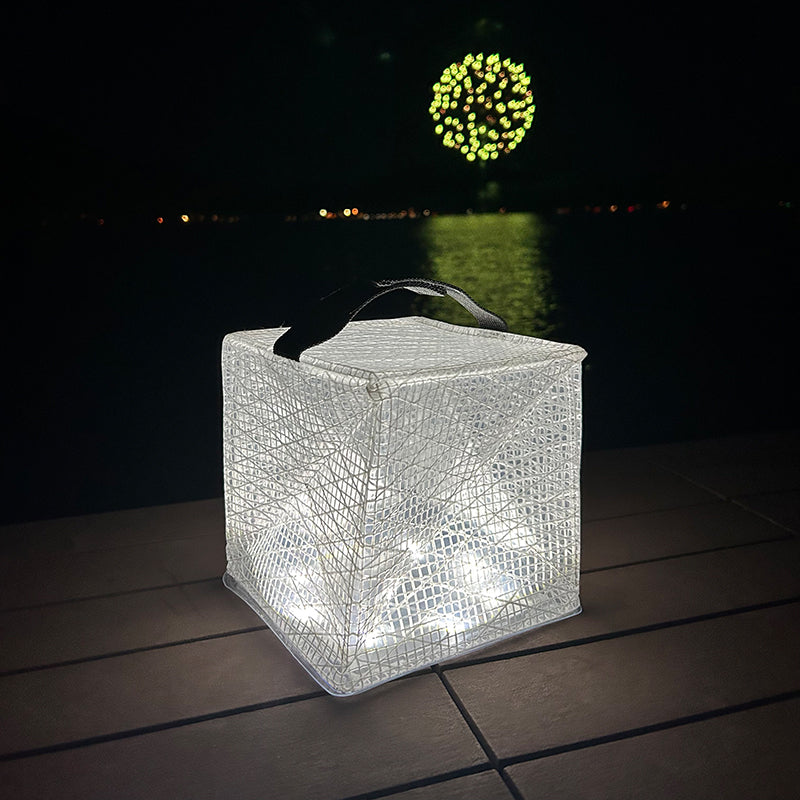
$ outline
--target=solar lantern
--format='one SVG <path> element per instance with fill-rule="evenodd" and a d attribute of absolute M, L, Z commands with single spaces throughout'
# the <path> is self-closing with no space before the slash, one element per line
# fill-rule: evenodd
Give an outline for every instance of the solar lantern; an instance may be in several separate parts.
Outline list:
<path fill-rule="evenodd" d="M 224 475 L 227 551 L 225 585 L 247 602 L 320 685 L 333 695 L 351 695 L 422 668 L 579 613 L 581 408 L 581 363 L 586 354 L 583 348 L 507 332 L 505 322 L 453 285 L 425 279 L 357 282 L 324 299 L 292 327 L 237 332 L 226 335 L 222 346 Z M 454 298 L 475 316 L 477 327 L 458 326 L 422 317 L 350 321 L 373 298 L 399 289 Z"/>

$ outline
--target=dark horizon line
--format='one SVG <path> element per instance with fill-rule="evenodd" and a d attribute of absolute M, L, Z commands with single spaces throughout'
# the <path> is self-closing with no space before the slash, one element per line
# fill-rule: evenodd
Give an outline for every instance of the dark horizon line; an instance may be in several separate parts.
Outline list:
<path fill-rule="evenodd" d="M 425 219 L 431 216 L 452 216 L 476 214 L 533 213 L 559 215 L 619 215 L 657 213 L 661 215 L 678 212 L 719 211 L 743 212 L 770 211 L 785 213 L 799 211 L 800 204 L 790 198 L 778 197 L 760 198 L 747 203 L 741 201 L 712 198 L 689 199 L 679 196 L 669 196 L 627 199 L 620 202 L 593 199 L 568 202 L 518 204 L 456 203 L 441 205 L 413 204 L 373 204 L 358 209 L 358 215 L 343 215 L 348 206 L 323 207 L 330 213 L 326 219 L 320 215 L 320 207 L 281 211 L 270 207 L 251 207 L 237 208 L 216 206 L 209 210 L 190 203 L 168 209 L 158 209 L 150 212 L 126 209 L 116 209 L 88 211 L 28 212 L 18 220 L 20 227 L 35 228 L 51 226 L 101 226 L 107 224 L 146 224 L 153 227 L 178 228 L 236 224 L 257 219 L 291 222 L 337 222 L 352 223 L 368 221 Z"/>

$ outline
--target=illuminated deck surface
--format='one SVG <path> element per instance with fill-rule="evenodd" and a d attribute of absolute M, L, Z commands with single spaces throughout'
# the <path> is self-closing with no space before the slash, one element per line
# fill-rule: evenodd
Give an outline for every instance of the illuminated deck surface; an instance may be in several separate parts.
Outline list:
<path fill-rule="evenodd" d="M 213 500 L 14 525 L 1 529 L 3 579 L 0 583 L 0 798 L 322 798 L 387 797 L 415 800 L 649 797 L 795 798 L 800 782 L 796 745 L 800 706 L 800 435 L 797 431 L 584 454 L 582 615 L 344 700 L 327 696 L 220 579 L 225 568 L 223 503 Z"/>

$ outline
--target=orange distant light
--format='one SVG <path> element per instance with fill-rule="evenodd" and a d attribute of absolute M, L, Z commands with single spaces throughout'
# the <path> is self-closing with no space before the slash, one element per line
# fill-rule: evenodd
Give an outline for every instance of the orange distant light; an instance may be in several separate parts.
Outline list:
<path fill-rule="evenodd" d="M 184 223 L 188 223 L 190 218 L 189 219 L 189 215 L 185 214 L 182 214 L 180 218 Z"/>
<path fill-rule="evenodd" d="M 158 224 L 163 224 L 164 220 L 163 217 L 157 217 L 156 220 Z"/>

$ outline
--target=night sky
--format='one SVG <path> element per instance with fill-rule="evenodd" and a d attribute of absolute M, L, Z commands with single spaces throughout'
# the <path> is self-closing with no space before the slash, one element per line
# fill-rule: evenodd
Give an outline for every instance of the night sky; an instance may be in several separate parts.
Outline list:
<path fill-rule="evenodd" d="M 292 305 L 361 270 L 396 269 L 423 262 L 407 226 L 358 225 L 358 238 L 346 239 L 347 225 L 284 225 L 282 216 L 328 209 L 464 211 L 492 180 L 508 210 L 552 211 L 559 206 L 674 203 L 673 209 L 723 205 L 743 212 L 673 215 L 669 236 L 645 213 L 637 226 L 580 226 L 589 219 L 575 213 L 549 252 L 562 269 L 559 292 L 574 340 L 586 345 L 596 363 L 587 391 L 595 420 L 620 415 L 616 383 L 653 388 L 676 401 L 665 412 L 676 430 L 714 436 L 747 421 L 725 397 L 727 416 L 718 414 L 719 386 L 746 403 L 753 390 L 738 362 L 744 351 L 724 338 L 730 330 L 787 343 L 795 259 L 794 214 L 755 214 L 750 209 L 798 201 L 797 92 L 795 19 L 764 3 L 739 16 L 731 7 L 666 3 L 339 3 L 304 0 L 282 4 L 99 4 L 22 3 L 0 23 L 5 146 L 3 235 L 1 264 L 18 284 L 4 295 L 5 365 L 18 390 L 6 393 L 0 435 L 9 454 L 2 479 L 11 505 L 5 519 L 22 519 L 195 498 L 219 493 L 219 340 L 225 331 L 273 325 L 292 317 Z M 526 65 L 537 106 L 533 126 L 516 151 L 483 169 L 441 146 L 428 111 L 432 86 L 449 63 L 482 50 Z M 669 431 L 650 429 L 651 405 L 634 402 L 641 438 L 623 415 L 620 439 L 589 423 L 602 445 L 661 440 Z M 255 224 L 180 226 L 185 212 L 255 220 Z M 677 381 L 663 381 L 664 364 L 700 364 Z M 678 315 L 686 349 L 663 334 Z M 789 399 L 782 400 L 763 420 L 788 419 Z M 779 375 L 786 351 L 770 346 L 769 355 Z M 61 474 L 42 498 L 42 474 Z M 752 338 L 752 359 L 764 360 L 760 339 Z M 393 251 L 374 261 L 375 248 Z M 642 329 L 633 337 L 625 318 Z M 699 352 L 695 340 L 713 343 Z"/>
<path fill-rule="evenodd" d="M 567 204 L 669 196 L 697 201 L 772 202 L 790 197 L 797 187 L 796 128 L 792 122 L 798 103 L 794 27 L 776 5 L 748 6 L 746 16 L 725 5 L 636 4 L 503 2 L 345 4 L 301 1 L 283 4 L 218 4 L 213 8 L 176 5 L 24 4 L 3 25 L 7 154 L 13 206 L 27 213 L 151 213 L 154 208 L 191 207 L 204 210 L 297 212 L 328 204 L 421 205 L 446 201 L 487 176 L 440 145 L 427 112 L 431 87 L 445 66 L 469 52 L 497 52 L 523 65 L 532 77 L 537 110 L 533 128 L 514 155 L 492 166 L 490 177 L 513 185 L 521 201 Z"/>

